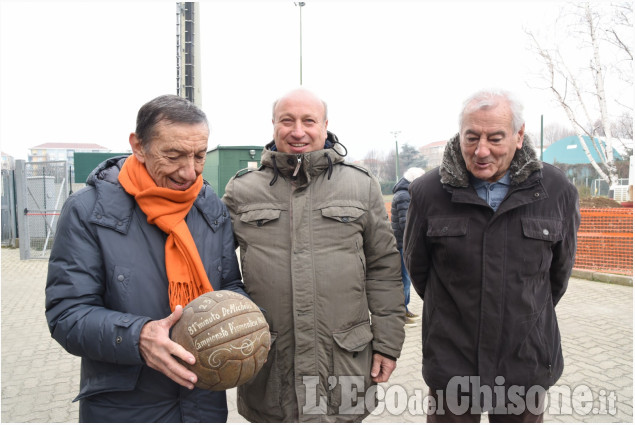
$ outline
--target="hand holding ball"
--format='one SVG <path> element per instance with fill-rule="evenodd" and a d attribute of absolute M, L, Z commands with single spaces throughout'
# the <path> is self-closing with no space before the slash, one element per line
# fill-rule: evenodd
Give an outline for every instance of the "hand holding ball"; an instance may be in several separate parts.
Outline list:
<path fill-rule="evenodd" d="M 203 294 L 189 303 L 184 307 L 182 316 L 172 329 L 171 339 L 181 345 L 196 357 L 196 362 L 193 366 L 178 360 L 198 376 L 196 386 L 203 389 L 217 391 L 235 387 L 246 382 L 258 372 L 266 361 L 270 345 L 270 336 L 268 324 L 260 310 L 252 301 L 240 294 L 230 291 L 220 290 Z"/>

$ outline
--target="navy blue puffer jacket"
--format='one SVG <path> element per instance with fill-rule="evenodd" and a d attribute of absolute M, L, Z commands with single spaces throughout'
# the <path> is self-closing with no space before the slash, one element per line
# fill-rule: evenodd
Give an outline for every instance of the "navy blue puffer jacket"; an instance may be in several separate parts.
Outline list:
<path fill-rule="evenodd" d="M 148 224 L 147 218 L 131 196 L 124 191 L 117 178 L 125 156 L 104 161 L 89 176 L 86 187 L 72 195 L 63 206 L 50 259 L 46 289 L 46 316 L 52 336 L 70 353 L 82 357 L 80 391 L 76 400 L 80 400 L 80 421 L 119 422 L 225 422 L 227 415 L 225 392 L 213 392 L 197 389 L 190 391 L 145 364 L 139 352 L 139 340 L 141 329 L 148 321 L 162 319 L 170 314 L 164 250 L 167 235 L 154 225 Z M 226 208 L 208 184 L 204 184 L 186 220 L 213 288 L 244 292 L 235 252 L 231 221 Z"/>
<path fill-rule="evenodd" d="M 404 232 L 407 213 L 411 198 L 408 190 L 410 182 L 404 178 L 401 178 L 395 185 L 392 190 L 394 194 L 391 207 L 391 226 L 397 242 L 397 246 L 400 251 L 402 249 Z"/>

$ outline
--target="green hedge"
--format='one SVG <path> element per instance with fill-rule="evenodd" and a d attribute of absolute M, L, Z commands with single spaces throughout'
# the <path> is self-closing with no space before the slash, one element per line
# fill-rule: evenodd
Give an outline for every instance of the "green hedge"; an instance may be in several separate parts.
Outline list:
<path fill-rule="evenodd" d="M 390 195 L 393 193 L 392 190 L 396 182 L 392 181 L 387 181 L 385 182 L 380 182 L 382 194 L 385 195 Z"/>

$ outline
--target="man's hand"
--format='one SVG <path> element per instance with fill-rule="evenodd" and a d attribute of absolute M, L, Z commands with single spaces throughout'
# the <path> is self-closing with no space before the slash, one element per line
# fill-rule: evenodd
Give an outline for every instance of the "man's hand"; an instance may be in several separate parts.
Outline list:
<path fill-rule="evenodd" d="M 182 314 L 182 306 L 179 305 L 171 315 L 163 319 L 149 322 L 144 325 L 141 331 L 139 344 L 140 353 L 148 366 L 162 373 L 177 383 L 189 389 L 193 389 L 197 379 L 196 375 L 178 362 L 173 355 L 190 364 L 195 364 L 195 357 L 180 345 L 172 341 L 169 336 L 170 328 L 178 321 Z"/>
<path fill-rule="evenodd" d="M 375 353 L 373 356 L 373 362 L 371 370 L 371 376 L 374 382 L 377 383 L 387 382 L 392 373 L 396 367 L 396 361 L 392 360 L 381 355 L 382 354 Z"/>

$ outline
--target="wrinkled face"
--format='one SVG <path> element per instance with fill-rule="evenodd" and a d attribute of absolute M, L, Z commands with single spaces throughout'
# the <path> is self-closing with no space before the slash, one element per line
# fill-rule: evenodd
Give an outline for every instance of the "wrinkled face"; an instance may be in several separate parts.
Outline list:
<path fill-rule="evenodd" d="M 206 157 L 209 132 L 208 126 L 204 123 L 196 124 L 172 123 L 162 121 L 157 124 L 155 132 L 156 136 L 143 148 L 135 133 L 130 134 L 130 143 L 133 151 L 138 160 L 145 165 L 148 172 L 158 187 L 162 187 L 177 190 L 186 190 L 193 184 L 198 176 L 202 173 Z"/>
<path fill-rule="evenodd" d="M 327 134 L 327 128 L 328 122 L 325 118 L 325 111 L 323 103 L 311 93 L 299 90 L 294 92 L 279 100 L 275 107 L 273 120 L 274 130 L 273 136 L 277 150 L 286 153 L 299 154 L 323 149 Z"/>
<path fill-rule="evenodd" d="M 505 174 L 508 169 L 516 151 L 522 147 L 524 132 L 524 123 L 519 131 L 513 132 L 512 115 L 507 101 L 501 101 L 498 105 L 484 109 L 478 109 L 470 113 L 465 114 L 462 122 L 460 136 L 460 145 L 462 154 L 469 172 L 479 179 L 491 182 L 496 182 Z"/>

